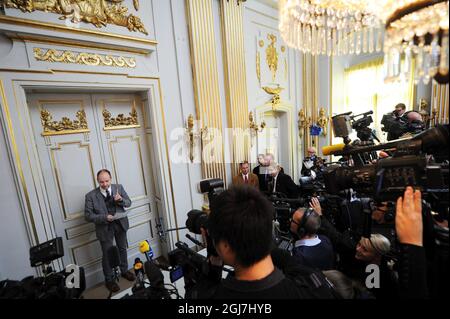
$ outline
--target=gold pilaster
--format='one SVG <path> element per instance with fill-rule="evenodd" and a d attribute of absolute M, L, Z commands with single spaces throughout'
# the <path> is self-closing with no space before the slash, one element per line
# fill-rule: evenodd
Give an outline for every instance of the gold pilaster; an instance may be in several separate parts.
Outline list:
<path fill-rule="evenodd" d="M 233 129 L 235 134 L 231 138 L 232 174 L 238 173 L 238 164 L 243 161 L 249 159 L 249 143 L 246 143 L 246 131 L 248 136 L 248 123 L 247 119 L 248 109 L 248 102 L 246 80 L 245 53 L 244 49 L 243 12 L 243 5 L 238 2 L 232 1 L 221 1 L 222 38 L 223 42 L 224 67 L 227 117 L 228 127 Z"/>
<path fill-rule="evenodd" d="M 196 105 L 196 114 L 203 128 L 207 127 L 209 132 L 203 142 L 207 147 L 207 149 L 202 149 L 202 174 L 204 178 L 221 178 L 226 182 L 223 145 L 223 137 L 220 96 L 216 52 L 216 44 L 214 30 L 213 12 L 212 1 L 208 0 L 187 0 L 187 14 L 189 29 L 191 56 L 191 61 L 193 68 L 194 94 Z M 212 138 L 215 142 L 210 142 Z"/>

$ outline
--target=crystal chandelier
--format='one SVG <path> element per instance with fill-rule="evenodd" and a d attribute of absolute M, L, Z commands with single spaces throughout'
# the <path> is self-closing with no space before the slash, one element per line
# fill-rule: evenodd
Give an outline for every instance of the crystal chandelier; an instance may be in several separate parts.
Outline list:
<path fill-rule="evenodd" d="M 448 83 L 449 59 L 448 51 L 449 31 L 449 1 L 445 0 L 383 0 L 371 1 L 367 0 L 367 8 L 385 23 L 384 56 L 386 81 L 392 81 L 408 78 L 411 74 L 413 62 L 415 63 L 414 78 L 417 85 L 421 78 L 426 85 L 434 77 L 439 83 Z"/>
<path fill-rule="evenodd" d="M 340 56 L 350 54 L 371 53 L 375 51 L 381 51 L 383 33 L 379 19 L 367 10 L 367 1 L 356 0 L 280 0 L 280 20 L 279 27 L 283 40 L 290 46 L 299 50 L 316 55 Z"/>

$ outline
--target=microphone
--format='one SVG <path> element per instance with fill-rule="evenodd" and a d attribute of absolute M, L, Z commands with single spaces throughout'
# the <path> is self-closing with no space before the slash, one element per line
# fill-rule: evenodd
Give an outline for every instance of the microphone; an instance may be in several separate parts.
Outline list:
<path fill-rule="evenodd" d="M 332 155 L 336 152 L 342 151 L 346 145 L 344 143 L 340 143 L 340 144 L 331 145 L 327 146 L 323 146 L 322 148 L 322 152 L 324 156 Z"/>
<path fill-rule="evenodd" d="M 144 283 L 144 266 L 140 258 L 136 258 L 134 264 L 134 271 L 136 276 L 136 280 L 134 285 L 132 289 L 133 292 L 141 289 L 145 288 Z"/>
<path fill-rule="evenodd" d="M 148 241 L 149 240 L 145 240 L 139 243 L 139 251 L 143 254 L 144 254 L 147 260 L 148 261 L 152 261 L 153 255 L 154 257 L 153 251 Z"/>
<path fill-rule="evenodd" d="M 119 272 L 120 260 L 120 256 L 118 248 L 115 246 L 111 246 L 107 251 L 107 256 L 108 262 L 113 272 L 113 279 L 117 281 L 119 281 Z"/>

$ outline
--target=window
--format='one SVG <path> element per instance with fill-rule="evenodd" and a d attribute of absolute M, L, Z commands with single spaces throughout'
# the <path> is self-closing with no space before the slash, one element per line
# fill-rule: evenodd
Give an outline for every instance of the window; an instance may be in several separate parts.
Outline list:
<path fill-rule="evenodd" d="M 386 140 L 386 133 L 381 130 L 381 122 L 383 115 L 394 110 L 395 105 L 399 103 L 404 103 L 408 110 L 413 109 L 414 93 L 414 83 L 412 79 L 408 79 L 400 82 L 390 83 L 385 83 L 384 78 L 383 59 L 378 59 L 351 67 L 344 70 L 344 91 L 341 105 L 337 105 L 333 107 L 333 115 L 352 111 L 354 116 L 371 110 L 374 112 L 372 116 L 374 122 L 370 127 L 375 129 L 377 137 L 384 143 Z M 342 139 L 338 138 L 334 138 L 334 143 L 341 143 Z M 357 139 L 355 131 L 350 137 L 352 140 Z"/>

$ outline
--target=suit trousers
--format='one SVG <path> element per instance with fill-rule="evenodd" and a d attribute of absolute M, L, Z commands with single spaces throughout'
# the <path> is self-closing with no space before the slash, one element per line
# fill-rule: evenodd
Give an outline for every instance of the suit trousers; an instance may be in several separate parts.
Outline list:
<path fill-rule="evenodd" d="M 103 257 L 102 255 L 102 260 L 103 272 L 105 277 L 105 281 L 111 281 L 113 278 L 113 271 L 108 260 L 108 252 L 109 248 L 113 246 L 113 239 L 115 239 L 117 247 L 119 251 L 120 263 L 120 269 L 122 274 L 128 271 L 127 250 L 127 246 L 128 246 L 126 233 L 123 228 L 118 219 L 108 224 L 108 232 L 106 240 L 100 241 Z"/>

